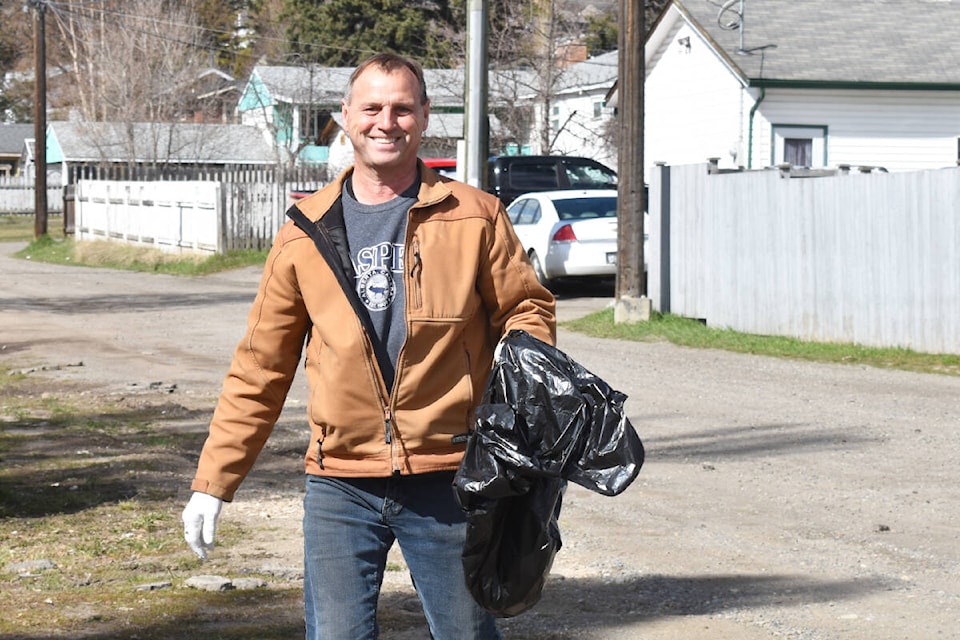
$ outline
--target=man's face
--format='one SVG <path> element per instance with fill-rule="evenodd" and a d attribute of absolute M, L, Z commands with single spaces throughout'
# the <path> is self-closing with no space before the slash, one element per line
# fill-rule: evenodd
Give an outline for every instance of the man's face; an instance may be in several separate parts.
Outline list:
<path fill-rule="evenodd" d="M 349 102 L 343 101 L 342 113 L 345 126 L 354 148 L 356 164 L 380 171 L 400 170 L 405 171 L 414 167 L 423 131 L 427 125 L 430 104 L 420 105 L 420 88 L 414 75 L 408 69 L 399 69 L 390 73 L 371 67 L 362 72 L 356 79 L 349 96 Z"/>

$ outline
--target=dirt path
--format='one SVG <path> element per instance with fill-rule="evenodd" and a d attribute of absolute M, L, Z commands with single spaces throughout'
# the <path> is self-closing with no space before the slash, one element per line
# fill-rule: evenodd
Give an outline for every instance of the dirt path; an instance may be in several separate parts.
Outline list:
<path fill-rule="evenodd" d="M 568 492 L 560 522 L 564 541 L 542 601 L 533 611 L 502 623 L 506 637 L 629 639 L 707 638 L 898 639 L 960 638 L 960 468 L 955 462 L 960 424 L 960 379 L 847 366 L 821 365 L 655 344 L 637 344 L 591 339 L 562 330 L 558 346 L 629 396 L 627 410 L 648 449 L 648 460 L 637 482 L 619 498 L 604 498 L 573 486 Z M 36 372 L 56 382 L 81 382 L 97 394 L 159 396 L 191 409 L 211 408 L 256 287 L 257 268 L 193 279 L 45 265 L 6 257 L 18 247 L 0 244 L 0 364 Z M 298 381 L 269 448 L 224 518 L 255 532 L 241 545 L 218 548 L 218 563 L 269 563 L 290 567 L 299 566 L 299 458 L 305 436 L 299 425 L 306 391 Z M 560 300 L 561 319 L 602 307 L 607 299 L 570 297 Z M 401 600 L 410 594 L 404 575 L 398 572 L 387 585 Z M 181 428 L 201 432 L 204 422 L 193 420 Z M 184 497 L 190 470 L 183 470 Z"/>

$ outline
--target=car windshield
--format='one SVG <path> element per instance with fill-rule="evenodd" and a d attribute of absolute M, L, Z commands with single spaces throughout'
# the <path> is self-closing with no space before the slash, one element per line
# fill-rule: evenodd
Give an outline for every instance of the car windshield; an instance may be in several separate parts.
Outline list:
<path fill-rule="evenodd" d="M 584 197 L 582 198 L 559 199 L 553 201 L 560 220 L 575 220 L 595 218 L 615 218 L 617 214 L 617 197 Z"/>
<path fill-rule="evenodd" d="M 571 188 L 590 187 L 603 187 L 605 188 L 616 187 L 617 183 L 617 179 L 616 174 L 603 168 L 587 165 L 579 165 L 570 163 L 565 165 L 567 177 Z"/>

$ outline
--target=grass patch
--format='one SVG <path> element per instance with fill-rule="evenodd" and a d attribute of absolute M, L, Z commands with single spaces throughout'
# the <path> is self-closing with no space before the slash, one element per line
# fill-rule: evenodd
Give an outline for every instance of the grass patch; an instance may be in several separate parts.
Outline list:
<path fill-rule="evenodd" d="M 229 252 L 223 255 L 185 254 L 168 253 L 157 249 L 107 241 L 91 241 L 77 242 L 73 237 L 65 237 L 62 232 L 62 216 L 49 216 L 48 221 L 48 234 L 34 240 L 34 217 L 30 215 L 2 215 L 0 219 L 0 242 L 27 242 L 27 246 L 16 254 L 20 258 L 49 263 L 97 267 L 185 276 L 201 276 L 249 266 L 259 266 L 264 264 L 269 250 L 249 250 Z"/>
<path fill-rule="evenodd" d="M 183 431 L 183 420 L 204 424 L 208 411 L 190 410 L 164 400 L 108 399 L 69 388 L 51 394 L 49 383 L 41 379 L 0 370 L 0 595 L 4 613 L 0 618 L 0 637 L 27 640 L 56 637 L 83 637 L 103 640 L 179 638 L 183 640 L 218 638 L 249 639 L 303 637 L 301 591 L 299 584 L 279 585 L 260 590 L 208 593 L 185 587 L 185 580 L 194 574 L 211 573 L 237 577 L 237 569 L 219 557 L 202 564 L 184 544 L 179 514 L 185 499 L 185 487 L 204 436 L 201 428 Z M 239 544 L 250 535 L 241 523 L 221 522 L 217 541 L 227 546 Z"/>
<path fill-rule="evenodd" d="M 960 375 L 960 356 L 949 354 L 928 354 L 905 349 L 875 348 L 852 344 L 809 342 L 787 337 L 746 334 L 726 329 L 711 328 L 698 321 L 668 314 L 654 314 L 649 322 L 615 324 L 613 309 L 606 309 L 582 318 L 562 323 L 565 328 L 595 337 L 635 341 L 667 341 L 682 346 L 713 349 L 819 362 L 851 364 L 937 374 Z"/>
<path fill-rule="evenodd" d="M 34 240 L 35 217 L 31 214 L 6 214 L 0 216 L 0 242 L 30 242 Z M 50 214 L 47 221 L 47 234 L 53 238 L 63 238 L 63 220 L 62 215 Z"/>
<path fill-rule="evenodd" d="M 174 254 L 151 248 L 139 247 L 117 242 L 102 241 L 78 242 L 72 238 L 58 239 L 47 236 L 31 242 L 15 255 L 20 258 L 50 263 L 96 267 L 183 276 L 201 276 L 249 266 L 259 266 L 264 264 L 269 250 L 253 250 L 235 251 L 222 255 Z"/>

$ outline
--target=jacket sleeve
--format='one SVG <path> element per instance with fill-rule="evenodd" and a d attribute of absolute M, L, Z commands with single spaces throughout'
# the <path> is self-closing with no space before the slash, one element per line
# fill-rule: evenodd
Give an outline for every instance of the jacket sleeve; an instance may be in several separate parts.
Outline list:
<path fill-rule="evenodd" d="M 498 211 L 495 217 L 487 254 L 489 262 L 480 271 L 480 289 L 490 316 L 492 327 L 499 339 L 511 330 L 522 330 L 551 345 L 556 343 L 555 300 L 551 292 L 538 281 L 527 256 L 509 221 L 503 205 L 498 202 Z"/>
<path fill-rule="evenodd" d="M 309 322 L 288 250 L 284 244 L 282 230 L 268 257 L 255 300 L 249 313 L 245 335 L 236 348 L 214 413 L 192 485 L 193 490 L 205 492 L 229 501 L 252 466 L 268 438 L 281 411 L 301 357 Z"/>

